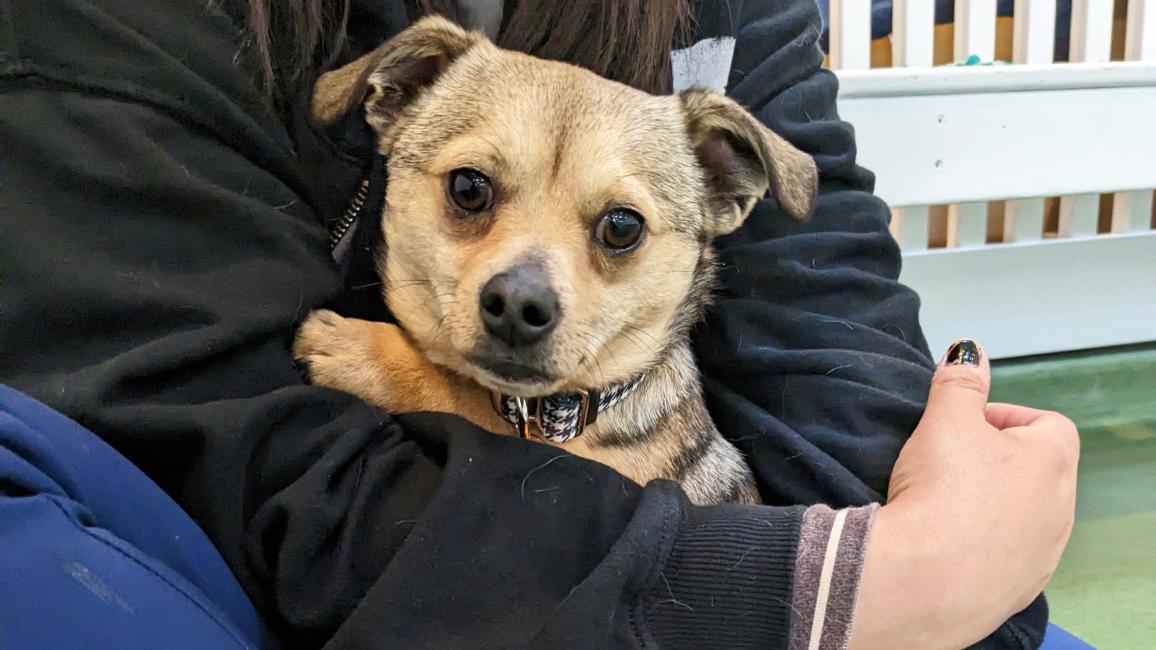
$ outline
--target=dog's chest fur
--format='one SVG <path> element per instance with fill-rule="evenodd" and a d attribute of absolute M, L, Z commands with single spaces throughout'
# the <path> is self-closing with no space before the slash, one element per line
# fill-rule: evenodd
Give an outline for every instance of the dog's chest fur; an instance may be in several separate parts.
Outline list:
<path fill-rule="evenodd" d="M 644 376 L 636 390 L 602 416 L 588 432 L 570 443 L 574 452 L 610 465 L 640 483 L 656 478 L 666 478 L 681 483 L 693 502 L 706 504 L 724 502 L 759 503 L 759 495 L 749 468 L 740 452 L 724 439 L 713 423 L 703 398 L 699 373 L 688 342 L 682 341 L 673 344 L 658 363 Z"/>

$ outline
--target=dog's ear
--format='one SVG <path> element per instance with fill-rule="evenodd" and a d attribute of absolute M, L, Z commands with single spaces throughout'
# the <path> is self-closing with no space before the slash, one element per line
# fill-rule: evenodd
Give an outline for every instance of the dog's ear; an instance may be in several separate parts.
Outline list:
<path fill-rule="evenodd" d="M 705 175 L 712 214 L 708 216 L 707 232 L 712 236 L 728 234 L 739 227 L 759 200 L 770 190 L 784 210 L 795 219 L 806 220 L 811 214 L 818 187 L 818 171 L 812 158 L 797 149 L 780 136 L 765 127 L 737 103 L 721 95 L 701 90 L 690 90 L 679 95 L 686 114 L 689 139 Z"/>
<path fill-rule="evenodd" d="M 361 104 L 365 107 L 367 122 L 380 134 L 386 133 L 404 108 L 411 102 L 458 58 L 473 46 L 485 39 L 481 35 L 467 32 L 447 19 L 435 16 L 424 18 L 371 52 L 341 68 L 322 75 L 314 85 L 310 114 L 316 123 L 326 125 L 334 123 Z"/>

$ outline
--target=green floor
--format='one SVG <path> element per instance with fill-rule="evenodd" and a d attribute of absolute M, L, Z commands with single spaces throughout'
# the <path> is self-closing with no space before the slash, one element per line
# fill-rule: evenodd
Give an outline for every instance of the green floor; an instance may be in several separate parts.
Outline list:
<path fill-rule="evenodd" d="M 993 400 L 1016 402 L 1063 412 L 1079 425 L 1082 444 L 1076 527 L 1062 563 L 1047 590 L 1053 621 L 1102 650 L 1149 650 L 1156 647 L 1156 345 L 997 363 L 993 383 Z"/>

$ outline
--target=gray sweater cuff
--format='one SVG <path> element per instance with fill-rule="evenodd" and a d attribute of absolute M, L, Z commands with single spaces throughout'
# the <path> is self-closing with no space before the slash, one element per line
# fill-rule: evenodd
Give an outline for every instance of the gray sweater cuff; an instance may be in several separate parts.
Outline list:
<path fill-rule="evenodd" d="M 878 504 L 836 511 L 821 505 L 808 508 L 803 516 L 794 574 L 789 650 L 841 650 L 847 647 L 868 537 Z"/>

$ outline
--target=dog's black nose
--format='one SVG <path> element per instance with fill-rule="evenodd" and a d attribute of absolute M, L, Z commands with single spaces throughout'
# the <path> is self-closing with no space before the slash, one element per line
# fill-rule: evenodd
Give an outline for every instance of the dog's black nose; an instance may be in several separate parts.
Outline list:
<path fill-rule="evenodd" d="M 530 263 L 518 265 L 493 277 L 483 286 L 479 298 L 480 313 L 486 330 L 490 335 L 511 346 L 527 345 L 539 341 L 552 331 L 557 323 L 560 311 L 557 296 L 551 286 L 544 270 L 539 265 Z"/>

